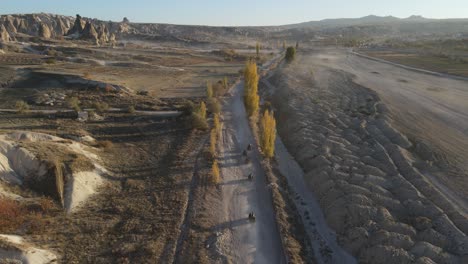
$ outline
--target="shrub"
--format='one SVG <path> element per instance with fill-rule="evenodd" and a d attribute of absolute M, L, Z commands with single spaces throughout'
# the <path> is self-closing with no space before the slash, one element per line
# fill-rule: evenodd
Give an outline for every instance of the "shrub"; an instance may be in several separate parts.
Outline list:
<path fill-rule="evenodd" d="M 26 217 L 27 212 L 24 207 L 23 207 L 16 201 L 6 198 L 0 198 L 0 233 L 7 233 L 14 232 L 22 225 L 25 220 L 25 215 Z"/>
<path fill-rule="evenodd" d="M 96 112 L 101 114 L 108 111 L 109 109 L 109 105 L 107 103 L 103 102 L 96 102 L 93 104 L 93 108 L 97 111 Z"/>
<path fill-rule="evenodd" d="M 40 197 L 39 204 L 40 206 L 42 211 L 45 213 L 49 213 L 51 210 L 55 208 L 55 204 L 53 200 L 50 198 L 46 197 L 42 197 L 41 199 Z"/>
<path fill-rule="evenodd" d="M 23 113 L 27 112 L 30 108 L 28 104 L 24 101 L 20 100 L 21 101 L 16 101 L 15 106 L 16 111 L 19 113 Z"/>
<path fill-rule="evenodd" d="M 46 53 L 48 56 L 56 56 L 57 55 L 57 51 L 51 48 L 52 49 L 47 50 Z"/>
<path fill-rule="evenodd" d="M 149 91 L 145 90 L 140 90 L 142 91 L 137 91 L 137 95 L 146 96 L 147 96 L 149 95 Z"/>
<path fill-rule="evenodd" d="M 273 115 L 273 113 L 266 110 L 260 122 L 261 133 L 260 140 L 260 145 L 263 153 L 265 157 L 270 158 L 274 157 L 274 151 L 276 136 L 276 121 Z"/>
<path fill-rule="evenodd" d="M 207 105 L 208 111 L 214 114 L 219 114 L 221 111 L 221 105 L 217 99 L 215 98 L 209 98 L 207 102 Z"/>
<path fill-rule="evenodd" d="M 84 72 L 83 75 L 84 78 L 89 79 L 91 78 L 91 74 L 88 72 Z M 99 90 L 99 87 L 97 87 L 97 90 Z"/>
<path fill-rule="evenodd" d="M 109 149 L 113 147 L 113 143 L 112 142 L 108 140 L 103 140 L 105 141 L 98 141 L 97 143 L 100 148 Z"/>
<path fill-rule="evenodd" d="M 287 61 L 287 62 L 291 62 L 295 59 L 296 53 L 296 49 L 293 47 L 288 47 L 286 51 L 286 55 L 285 57 Z"/>
<path fill-rule="evenodd" d="M 88 113 L 88 117 L 91 118 L 95 118 L 96 117 L 96 113 L 95 110 L 91 110 L 93 109 L 87 111 Z"/>
<path fill-rule="evenodd" d="M 72 97 L 68 99 L 67 103 L 68 107 L 72 109 L 77 112 L 81 111 L 80 105 L 81 103 L 77 97 Z"/>
<path fill-rule="evenodd" d="M 215 160 L 212 165 L 212 172 L 211 183 L 214 184 L 219 184 L 220 182 L 220 171 L 219 166 L 217 161 Z"/>
<path fill-rule="evenodd" d="M 37 212 L 33 210 L 28 210 L 26 206 L 21 204 L 17 201 L 12 200 L 7 198 L 0 198 L 0 233 L 13 233 L 17 232 L 20 227 L 22 232 L 29 233 L 33 231 L 42 230 L 45 228 L 45 222 L 42 214 Z M 51 209 L 44 207 L 41 203 L 40 206 L 43 211 Z M 49 202 L 47 206 L 51 205 Z M 53 207 L 53 201 L 52 204 Z"/>
<path fill-rule="evenodd" d="M 127 112 L 131 114 L 134 114 L 135 112 L 136 111 L 134 106 L 132 105 L 127 108 Z"/>
<path fill-rule="evenodd" d="M 52 57 L 48 58 L 46 60 L 47 65 L 48 64 L 55 64 L 56 63 L 56 59 Z"/>
<path fill-rule="evenodd" d="M 106 93 L 110 93 L 110 92 L 114 91 L 114 87 L 112 85 L 108 84 L 106 84 L 105 87 L 105 89 L 104 89 Z"/>
<path fill-rule="evenodd" d="M 185 113 L 183 114 L 190 115 L 196 111 L 196 107 L 194 103 L 192 101 L 188 100 L 186 101 L 185 101 L 182 107 L 182 111 Z"/>
<path fill-rule="evenodd" d="M 208 124 L 206 120 L 207 119 L 200 116 L 200 115 L 196 113 L 192 113 L 190 119 L 191 125 L 193 129 L 203 130 L 207 130 L 208 128 Z"/>

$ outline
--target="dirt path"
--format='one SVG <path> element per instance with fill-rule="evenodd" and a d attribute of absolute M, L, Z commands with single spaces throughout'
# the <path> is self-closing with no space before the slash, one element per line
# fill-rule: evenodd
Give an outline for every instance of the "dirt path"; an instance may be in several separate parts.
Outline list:
<path fill-rule="evenodd" d="M 135 115 L 142 115 L 164 117 L 177 117 L 183 114 L 179 111 L 141 111 L 139 110 L 134 112 Z M 64 109 L 58 109 L 42 110 L 35 109 L 31 110 L 28 110 L 28 113 L 46 114 L 69 113 L 75 112 L 74 110 Z M 128 112 L 128 110 L 127 109 L 117 108 L 111 108 L 107 110 L 109 111 L 107 112 Z M 15 109 L 0 109 L 0 112 L 11 113 L 15 113 L 18 111 Z M 96 110 L 94 109 L 82 109 L 85 111 Z"/>
<path fill-rule="evenodd" d="M 225 223 L 223 228 L 225 228 L 218 240 L 218 246 L 224 255 L 234 263 L 284 263 L 285 260 L 278 229 L 275 221 L 271 197 L 266 182 L 265 176 L 260 165 L 260 154 L 256 151 L 249 152 L 250 164 L 245 163 L 246 158 L 242 156 L 242 152 L 249 143 L 253 144 L 254 142 L 242 100 L 243 84 L 241 83 L 232 89 L 232 96 L 228 98 L 223 110 L 224 126 L 221 139 L 220 167 L 223 179 L 222 187 Z M 247 216 L 252 210 L 256 215 L 256 223 L 249 222 Z M 253 173 L 254 177 L 253 181 L 246 180 L 249 173 Z"/>

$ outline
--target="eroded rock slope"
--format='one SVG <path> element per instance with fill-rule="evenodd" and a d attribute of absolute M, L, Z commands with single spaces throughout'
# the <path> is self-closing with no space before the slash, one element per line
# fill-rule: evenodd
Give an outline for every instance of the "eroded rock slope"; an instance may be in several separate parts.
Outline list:
<path fill-rule="evenodd" d="M 307 182 L 319 201 L 328 223 L 337 233 L 341 244 L 362 263 L 467 263 L 468 241 L 466 235 L 468 228 L 466 216 L 438 191 L 414 165 L 419 159 L 412 154 L 413 145 L 406 137 L 393 128 L 386 118 L 386 108 L 375 93 L 354 83 L 350 75 L 344 72 L 325 68 L 310 69 L 306 62 L 302 60 L 288 66 L 275 76 L 276 90 L 273 101 L 277 112 L 279 131 L 289 150 L 305 170 Z"/>

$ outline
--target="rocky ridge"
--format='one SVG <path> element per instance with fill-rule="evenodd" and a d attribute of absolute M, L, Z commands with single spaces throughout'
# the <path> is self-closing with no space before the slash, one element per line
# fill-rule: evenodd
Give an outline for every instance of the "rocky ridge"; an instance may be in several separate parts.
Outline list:
<path fill-rule="evenodd" d="M 313 81 L 309 72 L 302 73 L 295 65 L 285 70 L 287 74 L 279 77 L 277 93 L 274 102 L 278 115 L 279 132 L 287 146 L 306 173 L 306 180 L 316 196 L 329 224 L 338 234 L 340 244 L 358 259 L 359 263 L 466 263 L 468 252 L 468 220 L 440 195 L 414 165 L 415 158 L 411 152 L 413 145 L 406 137 L 393 128 L 386 118 L 386 107 L 375 93 L 354 83 L 345 72 L 327 70 L 328 85 L 324 86 Z M 306 82 L 311 85 L 303 87 Z"/>

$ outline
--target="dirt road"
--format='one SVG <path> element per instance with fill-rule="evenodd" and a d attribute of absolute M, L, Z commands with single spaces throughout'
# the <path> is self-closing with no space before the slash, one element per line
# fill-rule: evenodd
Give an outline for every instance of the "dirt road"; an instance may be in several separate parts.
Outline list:
<path fill-rule="evenodd" d="M 218 239 L 218 247 L 223 254 L 234 263 L 285 263 L 285 260 L 278 229 L 275 221 L 271 197 L 264 174 L 260 165 L 260 154 L 255 150 L 248 153 L 250 162 L 246 163 L 242 153 L 249 143 L 253 145 L 254 141 L 242 100 L 243 82 L 232 89 L 232 96 L 228 98 L 223 111 L 224 125 L 221 140 L 220 166 L 223 179 L 222 188 L 224 204 L 224 216 L 223 232 Z M 256 215 L 256 222 L 249 222 L 248 215 L 252 210 Z M 249 172 L 255 176 L 252 182 L 247 179 Z"/>

